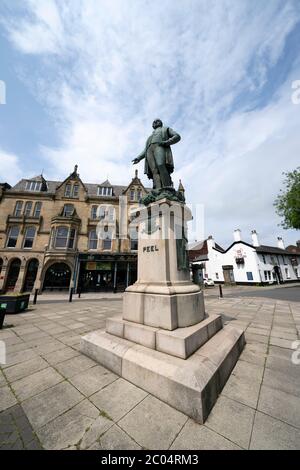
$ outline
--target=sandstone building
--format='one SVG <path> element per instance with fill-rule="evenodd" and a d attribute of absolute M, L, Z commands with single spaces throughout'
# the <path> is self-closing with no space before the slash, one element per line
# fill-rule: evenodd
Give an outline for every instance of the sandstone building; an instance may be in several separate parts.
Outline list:
<path fill-rule="evenodd" d="M 68 290 L 71 285 L 77 291 L 109 291 L 123 290 L 137 279 L 137 225 L 134 225 L 140 199 L 147 193 L 147 189 L 143 186 L 136 171 L 135 176 L 127 187 L 112 185 L 108 180 L 101 184 L 89 184 L 82 181 L 76 168 L 63 182 L 46 180 L 42 175 L 28 180 L 23 179 L 11 188 L 7 183 L 0 184 L 0 292 L 29 292 L 37 288 L 41 292 L 47 290 Z"/>

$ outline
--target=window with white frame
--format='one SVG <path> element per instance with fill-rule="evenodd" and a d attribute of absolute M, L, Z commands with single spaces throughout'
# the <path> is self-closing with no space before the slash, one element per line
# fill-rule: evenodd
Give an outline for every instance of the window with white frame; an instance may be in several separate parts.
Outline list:
<path fill-rule="evenodd" d="M 56 228 L 54 238 L 54 245 L 53 243 L 54 248 L 61 249 L 70 248 L 68 249 L 73 249 L 74 247 L 75 242 L 76 230 L 72 228 L 70 228 L 63 226 L 61 226 Z"/>
<path fill-rule="evenodd" d="M 78 184 L 74 184 L 73 189 L 73 196 L 74 198 L 78 198 L 79 192 L 79 186 Z"/>
<path fill-rule="evenodd" d="M 105 187 L 99 186 L 98 189 L 97 195 L 100 196 L 112 196 L 112 187 Z"/>
<path fill-rule="evenodd" d="M 96 250 L 97 248 L 98 242 L 98 238 L 96 230 L 91 230 L 89 233 L 89 240 L 88 249 L 91 250 Z"/>
<path fill-rule="evenodd" d="M 14 215 L 14 216 L 18 217 L 21 216 L 22 212 L 23 202 L 21 201 L 17 201 L 15 206 Z"/>
<path fill-rule="evenodd" d="M 91 211 L 91 219 L 95 220 L 96 218 L 97 220 L 97 212 L 98 206 L 94 206 L 96 205 L 92 206 Z"/>
<path fill-rule="evenodd" d="M 71 197 L 71 191 L 72 187 L 71 184 L 66 184 L 65 189 L 65 197 Z"/>
<path fill-rule="evenodd" d="M 135 201 L 135 192 L 136 191 L 132 190 L 130 192 L 130 201 Z"/>
<path fill-rule="evenodd" d="M 25 231 L 23 246 L 23 248 L 27 249 L 31 249 L 33 246 L 36 231 L 35 227 L 27 227 Z"/>
<path fill-rule="evenodd" d="M 28 191 L 40 191 L 42 186 L 42 183 L 37 181 L 27 181 L 26 183 L 25 190 Z"/>
<path fill-rule="evenodd" d="M 31 215 L 32 206 L 32 202 L 30 201 L 28 201 L 25 203 L 24 214 L 27 218 L 28 217 Z"/>
<path fill-rule="evenodd" d="M 9 248 L 14 248 L 16 247 L 19 234 L 19 227 L 15 226 L 11 227 L 10 228 L 8 234 L 6 246 Z"/>
<path fill-rule="evenodd" d="M 33 212 L 34 217 L 40 217 L 42 204 L 41 202 L 36 202 L 34 209 L 34 214 Z"/>
<path fill-rule="evenodd" d="M 73 204 L 65 204 L 64 207 L 63 212 L 63 216 L 66 217 L 70 217 L 72 216 L 74 212 L 74 208 Z"/>

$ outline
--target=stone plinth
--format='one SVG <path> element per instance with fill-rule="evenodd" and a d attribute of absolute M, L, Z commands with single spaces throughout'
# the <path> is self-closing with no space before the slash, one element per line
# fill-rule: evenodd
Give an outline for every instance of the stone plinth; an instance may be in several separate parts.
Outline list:
<path fill-rule="evenodd" d="M 191 218 L 191 213 L 183 203 L 177 203 L 164 199 L 141 210 L 139 225 L 138 269 L 138 278 L 136 283 L 126 289 L 123 301 L 123 317 L 107 319 L 105 332 L 97 331 L 83 337 L 81 343 L 81 351 L 104 366 L 201 423 L 205 421 L 219 394 L 226 382 L 245 344 L 244 332 L 227 326 L 223 328 L 221 315 L 206 316 L 203 295 L 199 287 L 191 282 L 190 273 L 185 250 L 186 224 Z"/>

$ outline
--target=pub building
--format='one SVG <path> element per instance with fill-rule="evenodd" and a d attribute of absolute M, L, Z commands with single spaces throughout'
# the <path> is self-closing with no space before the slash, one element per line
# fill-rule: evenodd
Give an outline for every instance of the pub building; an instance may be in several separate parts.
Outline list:
<path fill-rule="evenodd" d="M 136 172 L 131 182 L 126 186 L 113 185 L 107 180 L 100 184 L 85 183 L 81 179 L 76 165 L 74 171 L 63 181 L 48 181 L 42 175 L 29 179 L 22 179 L 14 187 L 6 183 L 0 183 L 0 292 L 30 292 L 37 288 L 40 293 L 48 291 L 68 291 L 71 286 L 75 292 L 113 292 L 122 291 L 129 285 L 135 282 L 137 277 L 137 226 L 134 222 L 141 198 L 147 194 L 148 189 L 144 187 Z"/>

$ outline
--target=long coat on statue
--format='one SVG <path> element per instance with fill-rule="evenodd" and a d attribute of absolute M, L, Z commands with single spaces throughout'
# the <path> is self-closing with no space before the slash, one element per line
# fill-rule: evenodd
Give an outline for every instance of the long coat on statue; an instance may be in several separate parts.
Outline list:
<path fill-rule="evenodd" d="M 174 164 L 173 157 L 170 145 L 177 143 L 180 139 L 180 135 L 170 128 L 165 126 L 161 127 L 162 137 L 162 141 L 168 142 L 169 146 L 163 147 L 165 151 L 165 164 L 170 175 L 174 170 Z M 152 142 L 153 134 L 147 139 L 145 148 L 141 154 L 137 157 L 140 161 L 145 157 L 145 163 L 144 172 L 148 177 L 149 179 L 153 179 L 153 175 L 147 160 L 147 151 Z"/>

